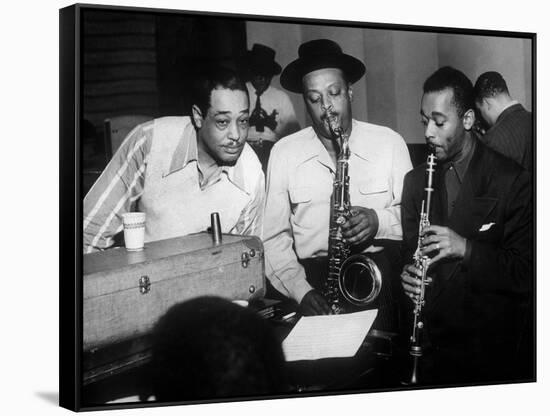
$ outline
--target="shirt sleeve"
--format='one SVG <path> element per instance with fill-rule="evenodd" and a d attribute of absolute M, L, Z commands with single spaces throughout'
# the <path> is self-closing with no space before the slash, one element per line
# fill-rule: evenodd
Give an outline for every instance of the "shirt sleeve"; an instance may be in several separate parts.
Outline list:
<path fill-rule="evenodd" d="M 143 130 L 144 125 L 140 125 L 130 132 L 103 172 L 85 197 L 83 205 L 83 251 L 87 253 L 108 248 L 114 244 L 114 236 L 122 230 L 122 214 L 135 210 L 137 202 L 143 191 L 146 166 L 152 139 L 152 129 Z"/>
<path fill-rule="evenodd" d="M 284 295 L 291 298 L 300 303 L 305 294 L 313 288 L 307 283 L 304 269 L 299 263 L 293 247 L 293 237 L 290 219 L 292 213 L 288 193 L 288 168 L 285 158 L 277 152 L 275 148 L 271 155 L 268 167 L 266 202 L 262 238 L 264 242 L 266 275 L 273 286 Z"/>
<path fill-rule="evenodd" d="M 397 139 L 393 141 L 393 145 L 390 162 L 391 166 L 390 180 L 391 202 L 386 208 L 380 209 L 375 209 L 379 223 L 379 227 L 375 238 L 379 239 L 402 240 L 403 233 L 401 223 L 401 208 L 400 208 L 405 174 L 412 169 L 412 165 L 408 149 L 402 137 L 397 134 Z"/>
<path fill-rule="evenodd" d="M 243 235 L 251 235 L 260 237 L 262 231 L 264 210 L 263 209 L 265 201 L 265 177 L 262 171 L 260 172 L 249 203 L 244 208 L 237 223 L 236 232 Z"/>

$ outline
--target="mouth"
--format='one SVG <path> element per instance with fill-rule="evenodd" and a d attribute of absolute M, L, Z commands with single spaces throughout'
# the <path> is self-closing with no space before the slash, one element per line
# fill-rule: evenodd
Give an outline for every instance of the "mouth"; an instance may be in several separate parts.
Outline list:
<path fill-rule="evenodd" d="M 242 150 L 244 145 L 244 142 L 243 144 L 235 145 L 226 145 L 222 146 L 223 150 L 227 153 L 233 155 L 239 154 Z"/>
<path fill-rule="evenodd" d="M 428 142 L 427 145 L 429 149 L 431 152 L 435 152 L 442 147 L 433 143 Z"/>

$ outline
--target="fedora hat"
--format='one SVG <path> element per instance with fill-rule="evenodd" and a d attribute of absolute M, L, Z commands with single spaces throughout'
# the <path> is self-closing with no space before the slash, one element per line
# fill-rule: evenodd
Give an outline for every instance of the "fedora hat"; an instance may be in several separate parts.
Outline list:
<path fill-rule="evenodd" d="M 328 68 L 336 68 L 341 69 L 344 73 L 348 82 L 353 83 L 360 79 L 365 72 L 365 65 L 359 60 L 352 56 L 343 53 L 341 48 L 336 42 L 326 39 L 318 39 L 303 43 L 299 48 L 298 53 L 298 58 L 286 66 L 281 75 L 280 80 L 282 86 L 291 92 L 302 93 L 302 78 L 308 73 L 319 69 Z"/>
<path fill-rule="evenodd" d="M 275 61 L 275 50 L 267 46 L 260 44 L 254 44 L 251 50 L 246 53 L 243 64 L 245 65 L 247 72 L 273 76 L 279 74 L 283 68 Z"/>

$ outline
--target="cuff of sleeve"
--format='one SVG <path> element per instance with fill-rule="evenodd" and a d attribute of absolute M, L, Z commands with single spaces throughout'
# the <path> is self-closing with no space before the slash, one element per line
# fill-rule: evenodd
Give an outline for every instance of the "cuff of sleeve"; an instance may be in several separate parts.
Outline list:
<path fill-rule="evenodd" d="M 392 215 L 387 210 L 383 209 L 373 209 L 378 217 L 378 229 L 376 234 L 374 238 L 377 239 L 390 239 L 395 238 L 392 232 L 392 223 L 391 225 Z"/>
<path fill-rule="evenodd" d="M 472 246 L 471 241 L 467 239 L 466 242 L 466 247 L 464 257 L 462 261 L 462 267 L 463 269 L 467 269 L 470 263 L 471 258 Z"/>
<path fill-rule="evenodd" d="M 297 281 L 293 286 L 290 292 L 292 298 L 299 304 L 305 295 L 307 293 L 313 289 L 311 285 L 304 279 L 303 280 Z"/>

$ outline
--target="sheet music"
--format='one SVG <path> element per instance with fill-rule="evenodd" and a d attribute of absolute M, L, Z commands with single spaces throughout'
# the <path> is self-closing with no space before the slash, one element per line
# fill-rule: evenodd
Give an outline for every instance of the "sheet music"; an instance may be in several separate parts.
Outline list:
<path fill-rule="evenodd" d="M 378 309 L 339 315 L 329 315 L 306 317 L 301 318 L 287 337 L 283 342 L 283 349 L 286 361 L 311 360 L 336 357 L 350 357 L 355 355 L 371 327 L 377 315 Z"/>

